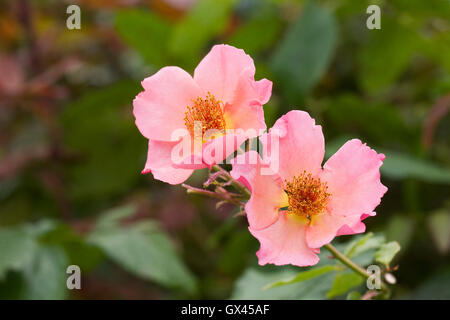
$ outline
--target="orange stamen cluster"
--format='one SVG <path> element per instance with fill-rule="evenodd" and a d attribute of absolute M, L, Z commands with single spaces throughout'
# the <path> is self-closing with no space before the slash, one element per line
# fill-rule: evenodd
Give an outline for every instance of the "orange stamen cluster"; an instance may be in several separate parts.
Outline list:
<path fill-rule="evenodd" d="M 328 199 L 330 195 L 327 191 L 327 184 L 321 181 L 320 178 L 314 178 L 311 174 L 305 171 L 300 175 L 294 177 L 291 182 L 285 181 L 285 192 L 287 193 L 289 202 L 288 213 L 291 213 L 305 217 L 309 219 L 314 215 L 322 213 L 325 209 L 328 203 Z"/>
<path fill-rule="evenodd" d="M 214 129 L 225 132 L 226 124 L 223 112 L 223 106 L 221 101 L 215 99 L 213 95 L 208 92 L 207 97 L 205 98 L 198 97 L 197 99 L 193 101 L 193 107 L 187 106 L 187 110 L 185 113 L 185 125 L 193 137 L 194 135 L 194 128 L 196 122 L 201 122 L 202 126 L 202 138 L 206 131 L 212 129 Z"/>

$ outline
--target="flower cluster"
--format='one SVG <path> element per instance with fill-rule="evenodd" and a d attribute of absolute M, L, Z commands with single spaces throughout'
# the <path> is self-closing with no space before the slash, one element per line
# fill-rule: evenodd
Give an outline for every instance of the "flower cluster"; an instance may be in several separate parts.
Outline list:
<path fill-rule="evenodd" d="M 216 45 L 196 68 L 193 77 L 179 67 L 165 67 L 152 76 L 143 80 L 142 85 L 145 90 L 137 95 L 133 102 L 136 124 L 141 133 L 149 140 L 148 149 L 148 158 L 143 173 L 152 172 L 156 179 L 172 184 L 182 183 L 191 175 L 194 169 L 200 169 L 214 164 L 203 156 L 208 147 L 226 138 L 229 146 L 233 140 L 236 147 L 229 150 L 219 161 L 224 159 L 236 150 L 238 145 L 246 140 L 244 136 L 237 134 L 223 135 L 217 134 L 232 129 L 266 129 L 262 107 L 270 98 L 273 83 L 265 79 L 258 81 L 254 80 L 255 68 L 252 59 L 241 50 L 225 45 Z M 174 160 L 173 151 L 180 141 L 192 142 L 180 162 Z M 216 139 L 205 139 L 204 135 L 208 129 L 216 130 Z M 200 125 L 199 135 L 195 135 L 195 126 Z"/>
<path fill-rule="evenodd" d="M 289 112 L 276 121 L 275 125 L 267 132 L 262 107 L 271 97 L 272 83 L 266 79 L 254 81 L 255 67 L 252 59 L 241 50 L 227 45 L 216 45 L 196 68 L 193 77 L 178 67 L 165 67 L 142 82 L 144 89 L 134 100 L 134 113 L 138 129 L 149 140 L 147 161 L 143 173 L 153 172 L 154 178 L 172 184 L 182 184 L 195 170 L 208 167 L 220 170 L 209 179 L 223 178 L 250 193 L 248 201 L 244 204 L 239 195 L 228 193 L 221 187 L 215 196 L 233 203 L 244 205 L 250 233 L 259 240 L 261 247 L 257 254 L 260 264 L 309 266 L 317 263 L 320 248 L 329 243 L 337 236 L 365 232 L 365 226 L 362 220 L 375 215 L 374 211 L 387 189 L 380 181 L 380 168 L 385 157 L 356 139 L 347 142 L 323 164 L 325 147 L 322 129 L 306 112 L 295 110 Z M 262 152 L 239 148 L 244 141 L 258 136 L 263 146 Z M 228 173 L 216 164 L 231 157 L 232 171 Z"/>

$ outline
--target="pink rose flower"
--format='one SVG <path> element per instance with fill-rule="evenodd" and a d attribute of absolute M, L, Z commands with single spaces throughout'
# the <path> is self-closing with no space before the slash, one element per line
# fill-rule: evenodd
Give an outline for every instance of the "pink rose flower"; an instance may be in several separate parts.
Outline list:
<path fill-rule="evenodd" d="M 321 128 L 306 112 L 294 110 L 279 118 L 263 140 L 270 141 L 270 136 L 275 134 L 279 141 L 278 171 L 270 175 L 261 174 L 261 170 L 265 165 L 259 155 L 257 164 L 233 164 L 232 176 L 247 185 L 251 191 L 251 197 L 245 207 L 249 224 L 249 230 L 259 241 L 261 246 L 257 254 L 260 266 L 266 264 L 308 266 L 316 264 L 319 260 L 317 255 L 320 251 L 320 247 L 331 242 L 335 236 L 365 232 L 365 225 L 361 221 L 366 217 L 375 215 L 374 211 L 387 189 L 381 182 L 379 169 L 385 157 L 370 148 L 357 139 L 349 140 L 321 167 L 324 156 L 324 139 Z M 248 153 L 235 158 L 237 163 L 244 163 L 239 157 L 250 157 Z"/>
<path fill-rule="evenodd" d="M 204 168 L 224 159 L 236 150 L 239 145 L 248 137 L 238 134 L 225 134 L 228 129 L 256 130 L 266 129 L 262 107 L 271 97 L 272 82 L 265 79 L 258 81 L 254 80 L 255 68 L 252 58 L 242 50 L 226 45 L 215 45 L 196 68 L 193 77 L 178 67 L 164 67 L 155 74 L 143 80 L 142 85 L 144 89 L 133 101 L 136 124 L 142 135 L 149 139 L 147 160 L 143 173 L 151 172 L 156 179 L 172 184 L 182 183 L 197 169 Z M 198 123 L 201 123 L 200 134 L 205 135 L 211 128 L 223 133 L 210 139 L 200 139 L 200 150 L 195 149 L 194 134 Z M 183 155 L 183 161 L 175 161 L 173 155 L 174 148 L 182 141 L 190 141 L 189 153 Z M 211 152 L 211 148 L 227 145 L 226 152 Z M 182 137 L 173 134 L 181 129 Z M 205 159 L 205 149 L 211 157 Z"/>

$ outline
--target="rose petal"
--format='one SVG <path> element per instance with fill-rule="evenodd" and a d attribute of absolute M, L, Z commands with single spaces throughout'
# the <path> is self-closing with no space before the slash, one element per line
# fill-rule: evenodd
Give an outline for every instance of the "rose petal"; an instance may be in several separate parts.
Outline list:
<path fill-rule="evenodd" d="M 319 259 L 316 253 L 317 249 L 311 248 L 307 245 L 305 237 L 306 227 L 306 221 L 295 215 L 286 213 L 280 213 L 278 220 L 268 228 L 260 230 L 255 230 L 249 227 L 250 232 L 260 241 L 261 246 L 257 254 L 260 266 L 269 263 L 277 265 L 283 265 L 290 264 L 298 266 L 311 266 L 317 264 Z"/>
<path fill-rule="evenodd" d="M 255 137 L 253 136 L 248 136 L 245 134 L 234 133 L 230 133 L 210 140 L 203 144 L 202 151 L 204 163 L 210 166 L 217 164 L 226 163 L 222 160 L 224 160 L 234 153 L 247 139 Z"/>
<path fill-rule="evenodd" d="M 274 135 L 279 137 L 279 173 L 282 178 L 286 180 L 290 180 L 295 176 L 297 176 L 305 170 L 315 176 L 320 172 L 324 154 L 324 139 L 320 125 L 315 125 L 315 120 L 310 117 L 308 113 L 302 111 L 294 110 L 284 115 L 276 121 L 275 125 L 270 130 L 269 135 Z"/>
<path fill-rule="evenodd" d="M 384 154 L 379 154 L 357 139 L 346 142 L 325 164 L 320 178 L 327 182 L 328 187 L 328 191 L 331 195 L 328 205 L 328 209 L 334 214 L 348 216 L 355 215 L 359 216 L 372 213 L 381 200 L 387 189 L 380 181 L 380 173 L 379 169 L 383 162 L 384 158 Z"/>
<path fill-rule="evenodd" d="M 311 222 L 306 231 L 306 239 L 309 247 L 320 247 L 331 242 L 337 235 L 351 234 L 360 233 L 365 231 L 365 225 L 361 221 L 360 217 L 356 216 L 352 216 L 346 217 L 333 215 L 327 212 L 321 215 L 315 216 L 312 217 Z"/>
<path fill-rule="evenodd" d="M 178 138 L 173 136 L 175 130 L 185 128 L 185 124 L 184 119 L 187 106 L 192 104 L 192 100 L 201 95 L 201 90 L 189 74 L 183 70 L 177 67 L 165 67 L 152 76 L 145 79 L 142 83 L 145 90 L 137 95 L 133 102 L 134 107 L 133 112 L 136 119 L 136 124 L 142 134 L 149 139 L 165 141 L 174 141 Z"/>
<path fill-rule="evenodd" d="M 277 174 L 261 174 L 263 171 L 261 160 L 257 152 L 251 151 L 238 156 L 233 162 L 233 168 L 230 174 L 236 179 L 243 180 L 245 185 L 251 190 L 251 196 L 245 206 L 248 221 L 250 226 L 253 230 L 257 230 L 268 227 L 278 219 L 278 209 L 284 206 L 286 201 L 282 185 L 282 181 Z"/>
<path fill-rule="evenodd" d="M 246 130 L 259 130 L 258 135 L 267 129 L 264 119 L 264 113 L 262 107 L 269 99 L 271 95 L 272 86 L 272 82 L 265 79 L 255 82 L 254 79 L 254 73 L 248 69 L 241 73 L 235 90 L 234 91 L 234 97 L 232 101 L 226 104 L 224 109 L 227 125 L 230 128 L 238 128 Z"/>
<path fill-rule="evenodd" d="M 254 76 L 255 70 L 253 59 L 245 53 L 242 49 L 238 49 L 228 45 L 215 45 L 199 64 L 195 70 L 194 75 L 194 79 L 197 83 L 205 92 L 209 92 L 214 95 L 217 99 L 225 103 L 230 103 L 234 98 L 236 88 L 238 84 L 241 73 L 247 70 L 247 74 Z"/>
<path fill-rule="evenodd" d="M 172 165 L 173 162 L 171 158 L 172 150 L 174 146 L 177 142 L 170 142 L 149 140 L 148 149 L 148 155 L 144 170 L 141 172 L 144 174 L 152 172 L 154 178 L 173 185 L 182 183 L 189 178 L 193 171 L 192 169 L 188 169 L 174 168 Z"/>

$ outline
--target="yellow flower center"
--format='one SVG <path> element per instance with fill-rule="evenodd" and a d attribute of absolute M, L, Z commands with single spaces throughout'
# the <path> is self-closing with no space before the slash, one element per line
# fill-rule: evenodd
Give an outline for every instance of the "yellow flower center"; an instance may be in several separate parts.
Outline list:
<path fill-rule="evenodd" d="M 290 213 L 305 217 L 311 220 L 312 216 L 322 213 L 326 208 L 330 194 L 326 192 L 328 188 L 326 182 L 322 182 L 319 178 L 314 178 L 311 174 L 305 171 L 298 176 L 294 176 L 293 181 L 285 181 L 285 191 L 288 197 L 288 213 Z"/>
<path fill-rule="evenodd" d="M 186 127 L 194 138 L 194 131 L 197 125 L 201 124 L 202 130 L 202 138 L 207 130 L 213 129 L 225 132 L 226 127 L 226 123 L 223 112 L 223 103 L 220 101 L 215 99 L 213 95 L 208 92 L 206 98 L 199 97 L 193 101 L 193 106 L 187 106 L 187 110 L 185 113 L 185 118 L 184 118 Z"/>

